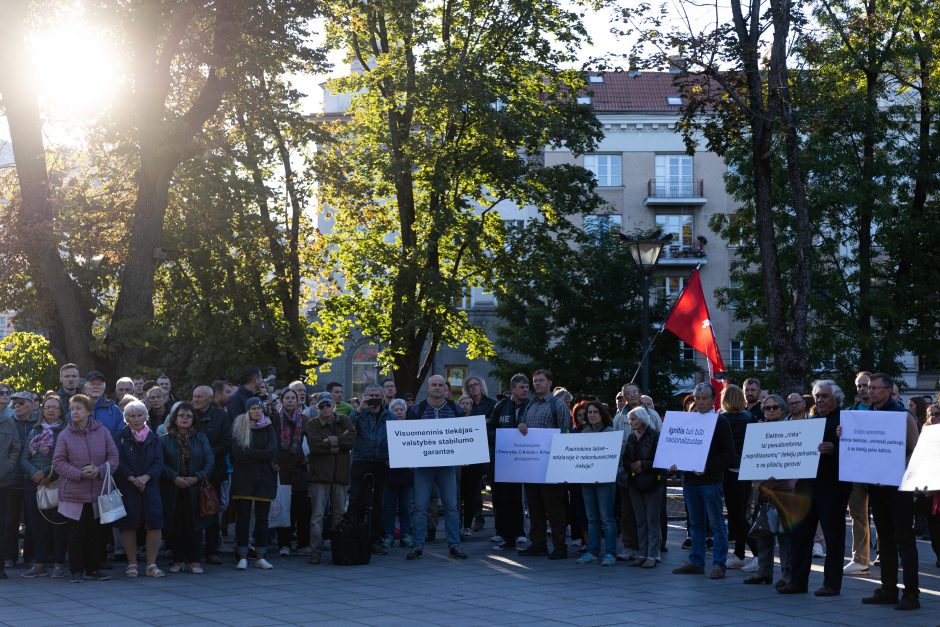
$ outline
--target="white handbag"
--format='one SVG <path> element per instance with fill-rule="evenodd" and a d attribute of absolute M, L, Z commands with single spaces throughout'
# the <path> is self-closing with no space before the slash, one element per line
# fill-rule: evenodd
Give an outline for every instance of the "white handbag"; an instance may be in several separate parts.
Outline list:
<path fill-rule="evenodd" d="M 36 491 L 37 505 L 39 510 L 42 511 L 57 508 L 59 503 L 58 492 L 59 482 L 57 480 L 44 486 L 38 484 Z"/>
<path fill-rule="evenodd" d="M 109 462 L 106 462 L 106 475 L 102 487 L 101 493 L 98 498 L 100 521 L 102 525 L 109 524 L 126 516 L 127 512 L 124 506 L 121 493 L 116 487 L 112 475 Z"/>

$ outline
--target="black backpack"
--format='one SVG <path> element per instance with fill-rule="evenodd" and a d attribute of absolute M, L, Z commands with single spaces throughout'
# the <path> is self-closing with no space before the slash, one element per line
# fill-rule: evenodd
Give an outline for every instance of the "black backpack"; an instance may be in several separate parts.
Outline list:
<path fill-rule="evenodd" d="M 366 474 L 363 479 L 368 482 L 368 488 L 367 505 L 359 511 L 347 510 L 338 526 L 332 529 L 331 540 L 331 551 L 333 565 L 362 565 L 369 564 L 371 557 L 371 543 L 370 539 L 373 510 L 375 477 L 371 474 Z"/>

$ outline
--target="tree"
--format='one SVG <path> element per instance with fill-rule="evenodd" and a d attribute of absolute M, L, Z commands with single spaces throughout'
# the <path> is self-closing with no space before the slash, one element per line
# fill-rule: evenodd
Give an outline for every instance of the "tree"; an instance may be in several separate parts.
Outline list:
<path fill-rule="evenodd" d="M 564 386 L 573 393 L 594 394 L 608 403 L 634 374 L 646 347 L 641 345 L 641 333 L 635 322 L 641 318 L 642 299 L 639 278 L 629 249 L 605 233 L 584 235 L 572 230 L 561 232 L 543 223 L 535 223 L 514 233 L 510 239 L 510 251 L 524 255 L 526 269 L 501 287 L 497 295 L 497 313 L 501 320 L 496 329 L 498 354 L 494 375 L 505 381 L 518 372 L 530 373 L 537 368 L 547 368 L 555 374 L 555 384 Z M 672 380 L 691 374 L 692 366 L 681 360 L 677 339 L 671 333 L 663 333 L 656 341 L 650 359 L 652 388 L 646 392 L 662 403 L 673 395 Z M 667 302 L 660 300 L 653 305 L 651 320 L 665 321 Z"/>
<path fill-rule="evenodd" d="M 55 389 L 58 383 L 58 369 L 56 361 L 51 354 L 49 341 L 37 334 L 25 332 L 15 332 L 3 339 L 4 345 L 0 357 L 0 380 L 14 390 L 26 390 L 41 393 L 45 391 Z"/>
<path fill-rule="evenodd" d="M 589 212 L 597 203 L 589 173 L 574 166 L 545 167 L 541 162 L 543 147 L 552 143 L 582 154 L 600 138 L 599 125 L 588 107 L 575 101 L 584 79 L 578 72 L 561 70 L 585 35 L 578 16 L 554 1 L 523 0 L 507 4 L 457 0 L 446 2 L 368 2 L 326 1 L 329 43 L 362 69 L 329 85 L 334 93 L 352 93 L 352 104 L 341 121 L 325 125 L 332 138 L 318 151 L 321 203 L 333 220 L 326 279 L 314 327 L 320 357 L 327 360 L 340 353 L 354 327 L 381 346 L 380 362 L 391 367 L 400 390 L 415 392 L 429 372 L 439 345 L 467 344 L 470 358 L 492 355 L 492 346 L 481 329 L 471 324 L 456 302 L 467 287 L 480 286 L 493 290 L 517 267 L 503 252 L 506 230 L 499 213 L 527 205 L 536 206 L 550 223 L 572 210 Z"/>

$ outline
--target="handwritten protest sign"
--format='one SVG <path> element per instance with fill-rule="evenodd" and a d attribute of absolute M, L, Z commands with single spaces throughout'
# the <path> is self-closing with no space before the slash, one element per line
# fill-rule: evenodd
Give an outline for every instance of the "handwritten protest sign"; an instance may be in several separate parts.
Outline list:
<path fill-rule="evenodd" d="M 848 482 L 865 483 L 898 486 L 901 481 L 905 468 L 905 453 L 907 418 L 906 412 L 858 411 L 841 411 L 840 420 L 842 435 L 839 441 L 839 480 Z"/>
<path fill-rule="evenodd" d="M 742 455 L 739 476 L 740 480 L 788 479 L 811 478 L 816 477 L 819 459 L 818 445 L 822 442 L 825 428 L 825 419 L 807 419 L 796 421 L 782 421 L 748 424 Z"/>
<path fill-rule="evenodd" d="M 494 457 L 496 482 L 527 483 L 544 483 L 549 462 L 553 436 L 559 433 L 559 429 L 548 429 L 530 428 L 524 437 L 516 428 L 496 428 L 496 442 Z"/>
<path fill-rule="evenodd" d="M 410 467 L 435 467 L 483 463 L 489 462 L 489 453 L 484 415 L 457 418 L 390 421 L 386 422 L 390 464 L 391 468 Z"/>
<path fill-rule="evenodd" d="M 560 434 L 553 436 L 549 463 L 545 479 L 545 483 L 609 483 L 615 481 L 623 439 L 621 431 L 596 433 Z"/>
<path fill-rule="evenodd" d="M 679 470 L 704 472 L 704 470 L 718 415 L 712 412 L 707 414 L 669 411 L 665 416 L 653 465 L 655 468 L 668 469 L 675 465 Z"/>
<path fill-rule="evenodd" d="M 916 489 L 932 491 L 940 491 L 940 425 L 930 425 L 923 428 L 911 457 L 899 488 L 902 491 L 910 492 Z"/>

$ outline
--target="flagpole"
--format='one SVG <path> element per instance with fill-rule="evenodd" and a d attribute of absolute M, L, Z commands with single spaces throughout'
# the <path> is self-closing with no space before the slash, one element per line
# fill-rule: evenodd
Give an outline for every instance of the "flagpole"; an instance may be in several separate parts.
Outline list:
<path fill-rule="evenodd" d="M 649 355 L 657 339 L 662 333 L 665 327 L 665 323 L 671 315 L 676 305 L 680 300 L 688 285 L 687 280 L 681 291 L 671 305 L 667 314 L 656 333 L 648 343 L 640 361 L 638 367 L 629 383 L 634 383 Z M 702 264 L 698 264 L 693 272 L 698 271 Z M 650 390 L 643 390 L 643 393 L 648 393 Z M 687 279 L 691 277 L 691 272 L 688 278 Z"/>

